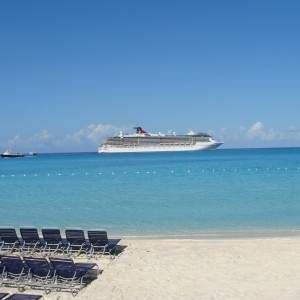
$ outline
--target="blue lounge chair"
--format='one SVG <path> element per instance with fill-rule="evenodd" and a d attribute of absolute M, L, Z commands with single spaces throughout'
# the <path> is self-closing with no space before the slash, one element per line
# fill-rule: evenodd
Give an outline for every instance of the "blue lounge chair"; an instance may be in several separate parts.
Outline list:
<path fill-rule="evenodd" d="M 66 234 L 66 238 L 68 243 L 67 252 L 70 255 L 75 254 L 79 255 L 82 253 L 88 254 L 90 249 L 90 247 L 87 243 L 85 238 L 84 231 L 81 229 L 75 229 L 67 228 L 65 232 Z"/>
<path fill-rule="evenodd" d="M 41 295 L 25 294 L 12 294 L 14 295 L 10 295 L 7 299 L 6 297 L 5 300 L 38 300 L 43 298 L 43 296 Z"/>
<path fill-rule="evenodd" d="M 4 253 L 10 253 L 14 251 L 14 250 L 18 250 L 21 244 L 20 240 L 17 235 L 14 227 L 0 227 L 0 232 L 1 242 L 0 251 Z"/>
<path fill-rule="evenodd" d="M 53 254 L 57 254 L 55 253 L 60 252 L 65 253 L 67 246 L 65 245 L 61 236 L 60 229 L 58 228 L 42 228 L 42 233 L 44 240 L 45 244 L 43 248 L 44 255 L 45 254 L 49 254 L 47 255 Z"/>
<path fill-rule="evenodd" d="M 0 259 L 0 278 L 2 275 L 4 270 L 4 266 L 1 261 Z M 1 260 L 1 256 L 0 258 Z"/>
<path fill-rule="evenodd" d="M 25 285 L 24 284 L 28 279 L 29 270 L 27 266 L 23 263 L 22 259 L 18 256 L 10 256 L 4 255 L 2 256 L 1 257 L 1 261 L 4 267 L 3 276 L 2 275 L 0 284 L 3 285 L 10 285 L 17 286 L 19 290 L 21 289 L 21 285 Z"/>
<path fill-rule="evenodd" d="M 20 249 L 22 253 L 33 253 L 39 251 L 41 251 L 42 246 L 42 242 L 39 236 L 37 228 L 33 227 L 21 227 L 20 230 L 21 236 L 23 240 L 23 244 L 21 248 Z"/>
<path fill-rule="evenodd" d="M 95 264 L 80 264 L 82 263 L 75 264 L 72 259 L 64 259 L 60 258 L 50 257 L 50 261 L 55 270 L 56 277 L 55 282 L 52 286 L 53 288 L 62 289 L 66 289 L 71 290 L 72 294 L 77 294 L 79 290 L 83 288 L 87 284 L 84 281 L 84 279 L 89 277 L 88 273 L 92 270 L 94 266 L 98 266 Z"/>
<path fill-rule="evenodd" d="M 1 285 L 1 281 L 2 283 L 5 277 L 6 277 L 5 268 L 0 259 L 0 287 Z M 0 258 L 1 260 L 1 256 Z M 2 299 L 1 297 L 0 299 Z"/>
<path fill-rule="evenodd" d="M 23 258 L 26 264 L 29 269 L 29 279 L 26 283 L 26 285 L 33 287 L 40 287 L 44 288 L 45 292 L 51 291 L 51 286 L 54 282 L 55 276 L 55 272 L 50 263 L 43 257 L 28 257 L 24 256 Z"/>
<path fill-rule="evenodd" d="M 114 258 L 117 254 L 118 244 L 121 240 L 122 239 L 108 239 L 107 234 L 107 232 L 103 230 L 99 230 L 95 229 L 96 230 L 88 230 L 88 238 L 91 246 L 90 255 L 93 256 L 100 256 L 100 257 L 105 254 L 109 254 L 110 258 Z"/>
<path fill-rule="evenodd" d="M 9 293 L 0 293 L 0 299 L 3 299 L 9 295 Z"/>

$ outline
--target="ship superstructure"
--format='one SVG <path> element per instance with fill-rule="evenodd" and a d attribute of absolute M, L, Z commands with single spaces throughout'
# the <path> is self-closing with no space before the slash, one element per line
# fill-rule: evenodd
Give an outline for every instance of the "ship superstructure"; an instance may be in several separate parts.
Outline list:
<path fill-rule="evenodd" d="M 223 144 L 223 142 L 217 142 L 209 135 L 205 133 L 196 133 L 190 130 L 187 134 L 183 135 L 170 134 L 166 135 L 161 133 L 156 134 L 148 133 L 140 127 L 135 127 L 136 131 L 134 134 L 123 134 L 122 132 L 117 136 L 111 137 L 100 143 L 98 149 L 98 153 L 110 153 L 155 152 L 164 152 L 187 151 L 213 150 Z"/>

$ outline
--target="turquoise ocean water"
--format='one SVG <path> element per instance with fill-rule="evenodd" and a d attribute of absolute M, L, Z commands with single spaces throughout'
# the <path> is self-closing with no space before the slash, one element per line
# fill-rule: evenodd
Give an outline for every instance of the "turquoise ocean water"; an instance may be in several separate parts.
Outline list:
<path fill-rule="evenodd" d="M 104 228 L 114 235 L 188 235 L 209 232 L 244 231 L 260 230 L 265 231 L 300 231 L 300 148 L 278 148 L 276 149 L 244 149 L 207 151 L 202 152 L 129 154 L 68 153 L 64 154 L 43 154 L 33 157 L 0 160 L 0 182 L 1 226 L 16 226 L 32 225 L 40 228 L 46 226 L 57 226 L 63 229 L 67 227 L 96 228 Z"/>

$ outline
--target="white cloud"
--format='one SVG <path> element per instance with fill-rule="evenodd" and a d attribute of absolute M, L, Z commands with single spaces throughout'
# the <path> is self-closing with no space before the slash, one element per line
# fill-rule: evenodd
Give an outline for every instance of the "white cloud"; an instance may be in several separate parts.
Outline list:
<path fill-rule="evenodd" d="M 53 138 L 53 137 L 47 130 L 43 130 L 43 131 L 39 133 L 35 133 L 32 137 L 30 137 L 24 141 L 28 144 L 32 144 L 43 143 L 46 141 L 52 140 Z"/>
<path fill-rule="evenodd" d="M 290 127 L 286 129 L 280 129 L 266 128 L 262 121 L 257 121 L 251 126 L 247 128 L 241 124 L 238 128 L 231 129 L 224 127 L 214 134 L 215 136 L 224 142 L 224 147 L 265 147 L 269 146 L 280 147 L 299 146 L 300 138 L 300 129 L 295 127 Z"/>
<path fill-rule="evenodd" d="M 0 147 L 4 149 L 11 148 L 16 151 L 23 152 L 33 151 L 44 152 L 92 151 L 95 150 L 100 141 L 109 136 L 115 135 L 127 128 L 122 128 L 109 124 L 90 124 L 85 127 L 80 129 L 73 133 L 68 134 L 64 137 L 55 136 L 46 130 L 36 133 L 29 137 L 22 137 L 19 133 L 9 140 L 0 142 Z M 300 129 L 295 127 L 291 127 L 279 130 L 275 130 L 272 128 L 266 128 L 261 121 L 256 121 L 249 129 L 241 125 L 233 129 L 224 127 L 217 131 L 208 132 L 213 135 L 215 139 L 220 140 L 224 142 L 224 147 L 247 147 L 284 146 L 298 146 L 300 141 Z"/>
<path fill-rule="evenodd" d="M 13 145 L 19 143 L 21 140 L 22 142 L 22 140 L 19 134 L 18 134 L 16 135 L 12 138 L 12 139 L 8 141 L 8 144 Z"/>
<path fill-rule="evenodd" d="M 278 138 L 278 133 L 277 133 L 271 128 L 267 130 L 264 127 L 263 123 L 259 121 L 252 125 L 252 127 L 248 130 L 247 135 L 247 136 L 250 140 L 255 139 L 261 140 L 264 141 L 272 141 Z"/>
<path fill-rule="evenodd" d="M 19 134 L 16 135 L 11 139 L 7 141 L 3 142 L 0 143 L 1 148 L 13 149 L 15 145 L 20 144 L 18 143 L 22 142 L 21 138 Z"/>
<path fill-rule="evenodd" d="M 31 136 L 26 138 L 22 137 L 18 134 L 11 139 L 0 143 L 0 146 L 4 148 L 10 148 L 25 152 L 30 151 L 52 152 L 55 151 L 87 151 L 90 149 L 95 149 L 94 145 L 96 145 L 105 137 L 114 135 L 122 129 L 113 125 L 97 124 L 91 124 L 86 127 L 78 130 L 76 133 L 69 134 L 62 138 L 57 136 L 53 135 L 46 130 L 36 133 Z"/>
<path fill-rule="evenodd" d="M 239 141 L 245 139 L 245 130 L 244 126 L 240 125 L 237 129 L 231 130 L 225 127 L 221 128 L 219 132 L 215 131 L 216 132 L 209 131 L 209 135 L 210 133 L 215 139 L 223 141 L 235 141 L 233 142 Z"/>
<path fill-rule="evenodd" d="M 94 143 L 99 143 L 100 139 L 104 137 L 104 136 L 113 135 L 121 129 L 113 125 L 95 124 L 90 124 L 85 128 L 78 130 L 76 133 L 67 135 L 64 140 L 68 142 L 83 143 L 87 141 Z"/>
<path fill-rule="evenodd" d="M 16 135 L 11 139 L 0 143 L 1 148 L 2 147 L 6 147 L 14 149 L 13 150 L 17 149 L 17 151 L 21 151 L 22 148 L 25 151 L 30 151 L 34 150 L 38 148 L 42 148 L 47 144 L 53 144 L 54 140 L 53 135 L 49 134 L 47 130 L 43 130 L 43 131 L 34 134 L 34 135 L 27 138 L 21 137 L 20 133 Z"/>
<path fill-rule="evenodd" d="M 300 129 L 294 127 L 290 127 L 286 129 L 283 133 L 285 138 L 288 139 L 292 139 L 298 141 L 300 141 Z"/>

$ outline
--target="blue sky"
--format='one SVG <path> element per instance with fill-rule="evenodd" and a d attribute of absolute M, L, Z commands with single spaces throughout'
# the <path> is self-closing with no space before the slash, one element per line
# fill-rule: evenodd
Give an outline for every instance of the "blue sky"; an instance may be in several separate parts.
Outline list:
<path fill-rule="evenodd" d="M 256 0 L 251 1 L 229 0 L 179 0 L 141 0 L 89 1 L 67 0 L 41 1 L 1 0 L 0 5 L 0 94 L 1 108 L 0 153 L 11 147 L 15 151 L 61 152 L 70 151 L 96 151 L 100 140 L 121 131 L 132 132 L 132 126 L 141 126 L 150 132 L 167 132 L 185 133 L 188 129 L 211 133 L 216 139 L 224 141 L 224 148 L 300 146 L 300 1 Z"/>

